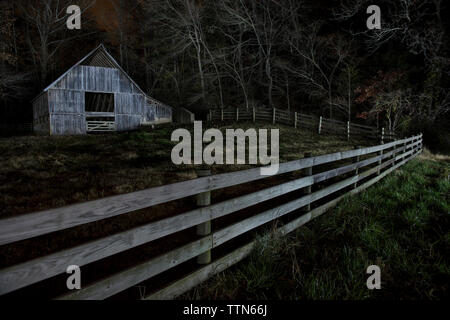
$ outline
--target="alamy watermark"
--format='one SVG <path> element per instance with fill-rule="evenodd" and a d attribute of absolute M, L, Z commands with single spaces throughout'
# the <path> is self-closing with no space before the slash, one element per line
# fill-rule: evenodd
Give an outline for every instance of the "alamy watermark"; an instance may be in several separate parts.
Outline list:
<path fill-rule="evenodd" d="M 371 5 L 367 8 L 366 13 L 372 15 L 367 19 L 366 24 L 366 25 L 369 30 L 377 29 L 381 29 L 381 10 L 379 6 L 375 5 Z"/>
<path fill-rule="evenodd" d="M 80 290 L 81 288 L 81 270 L 79 266 L 75 265 L 71 265 L 67 267 L 66 272 L 68 274 L 72 274 L 67 278 L 66 285 L 69 290 L 75 290 L 73 289 Z"/>
<path fill-rule="evenodd" d="M 261 129 L 257 130 L 252 128 L 246 130 L 240 129 L 225 129 L 225 145 L 223 133 L 218 129 L 213 128 L 207 129 L 203 134 L 202 121 L 194 121 L 194 138 L 187 129 L 176 129 L 171 136 L 171 141 L 179 143 L 172 149 L 171 156 L 172 162 L 177 165 L 184 164 L 246 164 L 246 142 L 248 138 L 248 164 L 258 164 L 258 158 L 261 165 L 269 165 L 260 169 L 261 175 L 274 175 L 278 173 L 279 167 L 279 129 L 270 129 L 270 156 L 268 153 L 268 129 Z M 205 147 L 203 149 L 203 143 L 210 143 Z M 235 151 L 238 153 L 235 159 Z"/>
<path fill-rule="evenodd" d="M 367 280 L 366 282 L 367 288 L 371 290 L 376 289 L 381 289 L 381 270 L 379 266 L 377 265 L 370 265 L 369 267 L 368 265 L 366 272 L 370 275 Z"/>
<path fill-rule="evenodd" d="M 77 5 L 71 5 L 67 7 L 66 13 L 70 15 L 66 22 L 66 25 L 69 30 L 73 30 L 75 29 L 80 30 L 81 28 L 81 10 L 79 6 Z"/>

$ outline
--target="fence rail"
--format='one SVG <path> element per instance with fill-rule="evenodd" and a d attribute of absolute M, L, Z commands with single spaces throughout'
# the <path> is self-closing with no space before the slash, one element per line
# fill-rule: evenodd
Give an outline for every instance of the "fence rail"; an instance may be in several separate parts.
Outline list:
<path fill-rule="evenodd" d="M 295 211 L 315 206 L 319 200 L 332 195 L 336 197 L 283 225 L 280 229 L 281 234 L 288 233 L 329 209 L 345 196 L 365 189 L 419 154 L 422 149 L 422 134 L 416 136 L 380 145 L 295 160 L 281 164 L 277 175 L 304 170 L 308 174 L 264 189 L 213 204 L 206 203 L 190 211 L 156 221 L 12 266 L 0 270 L 0 296 L 9 293 L 66 272 L 66 268 L 71 265 L 83 266 L 164 237 L 168 237 L 180 231 L 207 223 L 213 220 L 298 190 L 314 186 L 317 190 L 239 221 L 235 221 L 221 229 L 204 232 L 200 238 L 127 269 L 90 284 L 79 290 L 69 292 L 57 299 L 105 299 L 123 291 L 222 245 L 230 240 Z M 130 193 L 0 220 L 0 246 L 116 216 L 144 208 L 195 195 L 202 196 L 216 190 L 270 178 L 260 175 L 260 168 L 208 176 Z M 202 281 L 242 259 L 251 251 L 255 242 L 251 242 L 179 279 L 175 279 L 165 287 L 150 294 L 145 299 L 172 298 L 188 290 Z M 343 179 L 324 186 L 318 184 L 337 177 Z M 338 165 L 338 168 L 317 170 L 319 165 Z"/>
<path fill-rule="evenodd" d="M 248 121 L 271 121 L 273 124 L 278 123 L 296 127 L 297 128 L 304 128 L 318 130 L 318 134 L 333 134 L 346 136 L 348 140 L 352 136 L 358 136 L 366 138 L 380 140 L 383 142 L 396 140 L 397 136 L 394 132 L 374 127 L 347 122 L 332 120 L 325 118 L 281 109 L 264 107 L 260 108 L 253 107 L 248 109 L 244 108 L 210 109 L 208 116 L 208 121 L 237 121 L 241 120 Z"/>

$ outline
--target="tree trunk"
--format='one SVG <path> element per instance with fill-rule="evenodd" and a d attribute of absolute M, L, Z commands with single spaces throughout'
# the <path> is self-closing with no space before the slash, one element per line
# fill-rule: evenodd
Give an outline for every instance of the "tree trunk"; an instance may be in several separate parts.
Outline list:
<path fill-rule="evenodd" d="M 203 71 L 201 56 L 201 50 L 198 46 L 197 48 L 197 61 L 199 72 L 200 79 L 201 83 L 202 95 L 202 103 L 205 103 L 205 95 L 206 97 L 205 90 L 205 83 Z"/>
<path fill-rule="evenodd" d="M 270 59 L 268 56 L 266 59 L 266 66 L 265 71 L 266 69 L 266 75 L 269 81 L 268 92 L 269 103 L 270 107 L 273 107 L 272 90 L 273 92 L 273 79 L 271 73 Z"/>
<path fill-rule="evenodd" d="M 332 117 L 332 107 L 331 88 L 331 84 L 329 84 L 328 92 L 329 106 L 329 116 L 330 120 L 334 119 Z"/>
<path fill-rule="evenodd" d="M 41 85 L 43 88 L 46 84 L 48 73 L 48 52 L 46 43 L 42 43 L 41 48 L 41 61 L 40 65 L 41 81 Z"/>
<path fill-rule="evenodd" d="M 349 71 L 347 75 L 348 77 L 348 84 L 347 82 L 348 88 L 348 120 L 350 123 L 351 117 L 351 76 Z"/>

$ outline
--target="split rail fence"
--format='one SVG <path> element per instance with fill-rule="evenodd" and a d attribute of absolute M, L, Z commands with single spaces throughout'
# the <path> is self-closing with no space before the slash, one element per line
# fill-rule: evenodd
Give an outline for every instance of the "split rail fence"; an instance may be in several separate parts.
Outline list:
<path fill-rule="evenodd" d="M 189 290 L 208 278 L 241 260 L 250 253 L 256 242 L 253 230 L 276 221 L 285 223 L 277 229 L 282 235 L 291 232 L 337 204 L 343 197 L 354 194 L 370 186 L 418 155 L 422 150 L 422 134 L 416 136 L 379 145 L 300 159 L 280 164 L 279 171 L 275 177 L 288 173 L 292 176 L 276 185 L 220 202 L 211 204 L 211 191 L 258 181 L 264 185 L 264 179 L 272 178 L 260 175 L 260 167 L 234 172 L 212 175 L 203 174 L 199 178 L 101 199 L 0 220 L 0 245 L 6 245 L 124 214 L 137 210 L 192 196 L 197 198 L 197 207 L 187 212 L 155 221 L 47 255 L 0 269 L 0 295 L 7 295 L 17 290 L 65 273 L 68 266 L 76 265 L 81 267 L 165 237 L 169 240 L 174 233 L 193 227 L 197 228 L 196 240 L 149 259 L 132 267 L 85 285 L 79 290 L 69 291 L 56 299 L 105 299 L 135 286 L 164 272 L 189 261 L 200 264 L 196 270 L 175 279 L 167 279 L 168 283 L 143 298 L 148 299 L 171 299 Z M 211 221 L 259 204 L 301 190 L 301 196 L 295 196 L 276 204 L 277 206 L 237 221 L 217 230 L 211 230 Z M 243 234 L 249 234 L 252 240 L 216 258 L 214 249 Z M 303 173 L 293 178 L 293 173 Z M 292 219 L 280 221 L 280 217 Z"/>
<path fill-rule="evenodd" d="M 297 128 L 305 128 L 311 130 L 317 130 L 319 134 L 328 134 L 343 135 L 350 139 L 351 136 L 357 136 L 365 138 L 379 140 L 383 143 L 389 141 L 393 141 L 397 138 L 395 132 L 370 126 L 362 125 L 353 123 L 327 119 L 327 118 L 274 108 L 260 107 L 254 108 L 242 108 L 210 109 L 208 115 L 208 121 L 256 121 L 270 122 L 274 124 L 278 123 L 296 127 Z"/>

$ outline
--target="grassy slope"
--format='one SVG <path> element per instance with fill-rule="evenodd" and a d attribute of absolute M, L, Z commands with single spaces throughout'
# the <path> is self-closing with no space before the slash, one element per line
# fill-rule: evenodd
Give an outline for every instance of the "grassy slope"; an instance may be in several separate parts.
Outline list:
<path fill-rule="evenodd" d="M 25 213 L 31 212 L 133 191 L 194 178 L 194 166 L 174 166 L 170 159 L 171 150 L 175 144 L 170 141 L 171 132 L 177 127 L 166 125 L 153 130 L 101 135 L 47 137 L 35 136 L 0 138 L 0 218 Z M 320 136 L 313 132 L 299 130 L 285 126 L 274 126 L 263 124 L 240 123 L 238 127 L 246 129 L 251 127 L 264 128 L 280 128 L 280 157 L 282 162 L 303 157 L 303 152 L 312 151 L 313 155 L 329 153 L 352 148 L 353 144 L 367 145 L 367 142 L 355 141 L 348 142 L 341 137 Z M 213 167 L 213 173 L 243 169 L 248 166 L 224 165 Z M 219 129 L 232 128 L 232 126 L 223 126 Z"/>
<path fill-rule="evenodd" d="M 448 294 L 450 279 L 450 205 L 449 159 L 436 161 L 428 154 L 409 163 L 362 193 L 341 202 L 337 207 L 285 237 L 275 237 L 276 241 L 260 242 L 250 257 L 244 261 L 220 274 L 183 296 L 183 298 L 218 299 L 347 299 L 429 299 L 442 298 Z M 366 286 L 366 267 L 373 264 L 380 264 L 382 290 L 368 290 Z"/>

